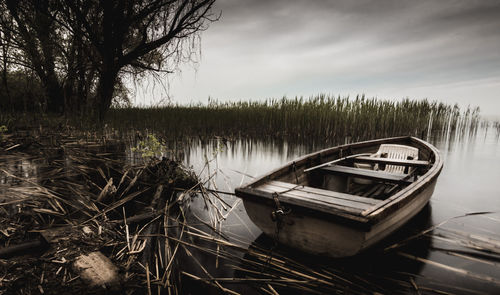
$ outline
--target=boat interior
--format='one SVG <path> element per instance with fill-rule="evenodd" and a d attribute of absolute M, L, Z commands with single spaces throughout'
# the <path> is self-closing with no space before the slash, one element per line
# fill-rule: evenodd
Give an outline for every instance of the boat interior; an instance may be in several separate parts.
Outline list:
<path fill-rule="evenodd" d="M 313 158 L 309 164 L 298 167 L 291 167 L 292 173 L 283 174 L 279 177 L 269 179 L 259 185 L 258 189 L 268 192 L 274 192 L 291 199 L 300 199 L 318 203 L 322 205 L 326 204 L 355 213 L 360 213 L 385 200 L 418 179 L 422 175 L 426 173 L 433 163 L 429 153 L 413 145 L 385 143 L 379 145 L 348 151 L 347 156 L 340 153 L 331 155 L 326 160 Z"/>
<path fill-rule="evenodd" d="M 375 153 L 367 153 L 357 154 L 338 159 L 303 170 L 306 173 L 307 185 L 322 189 L 382 200 L 387 198 L 414 181 L 424 172 L 425 168 L 429 166 L 429 162 L 425 160 L 419 160 L 419 152 L 418 148 L 406 145 L 392 144 L 381 144 Z"/>

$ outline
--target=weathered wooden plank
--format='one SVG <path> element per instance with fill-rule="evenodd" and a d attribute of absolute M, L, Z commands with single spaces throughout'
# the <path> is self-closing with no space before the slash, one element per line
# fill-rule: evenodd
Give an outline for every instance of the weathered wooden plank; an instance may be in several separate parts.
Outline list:
<path fill-rule="evenodd" d="M 370 170 L 345 166 L 333 165 L 334 166 L 324 167 L 319 170 L 327 173 L 336 174 L 341 174 L 374 180 L 389 182 L 399 183 L 406 184 L 413 183 L 405 178 L 408 176 L 405 174 L 398 174 L 390 173 L 379 171 Z"/>
<path fill-rule="evenodd" d="M 387 186 L 385 185 L 380 185 L 378 189 L 369 196 L 371 198 L 378 198 L 387 188 Z"/>
<path fill-rule="evenodd" d="M 372 185 L 370 189 L 366 191 L 362 194 L 363 197 L 367 197 L 367 198 L 373 194 L 380 189 L 381 186 L 385 186 L 384 185 L 379 183 L 379 184 Z"/>
<path fill-rule="evenodd" d="M 376 202 L 368 201 L 361 197 L 353 196 L 346 194 L 337 193 L 339 195 L 345 195 L 341 198 L 337 198 L 309 191 L 304 191 L 303 188 L 312 189 L 308 187 L 298 186 L 292 184 L 281 182 L 269 182 L 255 188 L 268 193 L 278 193 L 281 201 L 291 201 L 294 203 L 299 202 L 305 206 L 312 203 L 323 206 L 331 207 L 351 213 L 359 214 L 359 213 L 372 207 Z M 349 196 L 358 199 L 362 199 L 364 202 L 357 201 L 348 199 Z M 324 193 L 336 193 L 325 190 L 318 190 Z"/>
<path fill-rule="evenodd" d="M 294 191 L 288 191 L 287 189 L 273 186 L 268 184 L 264 184 L 256 188 L 260 191 L 271 194 L 275 192 L 279 193 L 279 200 L 282 202 L 300 206 L 317 210 L 316 208 L 321 207 L 324 209 L 332 208 L 341 211 L 345 212 L 349 214 L 354 214 L 358 215 L 374 206 L 367 206 L 367 209 L 358 208 L 339 204 L 340 203 L 333 202 L 327 198 L 323 197 L 313 196 L 308 196 L 306 192 Z"/>
<path fill-rule="evenodd" d="M 321 203 L 317 203 L 304 199 L 294 197 L 290 198 L 285 195 L 279 198 L 280 202 L 286 203 L 296 210 L 295 213 L 303 214 L 312 214 L 315 216 L 338 222 L 350 224 L 355 227 L 365 230 L 369 227 L 368 223 L 369 219 L 360 215 L 363 214 L 356 210 L 351 212 L 337 206 Z M 251 202 L 267 202 L 267 205 L 274 208 L 273 194 L 269 192 L 266 192 L 256 188 L 243 187 L 235 189 L 239 195 L 238 196 Z M 370 209 L 363 211 L 364 213 Z"/>
<path fill-rule="evenodd" d="M 295 190 L 291 190 L 289 191 L 285 190 L 285 194 L 296 197 L 306 199 L 317 200 L 323 203 L 338 206 L 353 208 L 357 210 L 359 209 L 363 210 L 365 208 L 371 208 L 373 205 L 349 200 L 333 198 L 297 189 Z M 269 191 L 278 191 L 284 188 L 274 186 L 272 185 L 266 184 L 262 186 Z"/>
<path fill-rule="evenodd" d="M 419 167 L 426 167 L 430 165 L 430 161 L 418 160 L 407 160 L 393 159 L 385 158 L 373 157 L 363 156 L 359 156 L 354 158 L 355 161 L 358 162 L 372 163 L 387 164 L 404 166 Z"/>
<path fill-rule="evenodd" d="M 360 197 L 352 194 L 344 193 L 328 190 L 322 189 L 306 186 L 300 186 L 295 189 L 302 191 L 332 198 L 352 201 L 372 205 L 378 204 L 381 201 L 369 198 Z M 278 181 L 269 181 L 269 183 L 273 185 L 290 189 L 296 187 L 295 184 Z"/>

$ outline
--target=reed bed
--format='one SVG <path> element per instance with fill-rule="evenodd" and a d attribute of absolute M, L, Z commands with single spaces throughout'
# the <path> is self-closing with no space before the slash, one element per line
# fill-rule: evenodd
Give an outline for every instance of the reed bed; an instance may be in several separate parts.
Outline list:
<path fill-rule="evenodd" d="M 24 294 L 39 293 L 66 293 L 106 294 L 110 292 L 132 294 L 145 294 L 153 285 L 174 294 L 180 293 L 179 274 L 174 271 L 177 264 L 174 260 L 176 249 L 171 248 L 165 237 L 170 229 L 169 220 L 183 220 L 178 204 L 179 200 L 187 200 L 191 195 L 190 190 L 200 186 L 194 174 L 177 163 L 166 159 L 145 161 L 141 165 L 131 166 L 126 164 L 123 144 L 118 142 L 89 142 L 61 136 L 52 141 L 46 138 L 17 138 L 11 136 L 0 144 L 0 213 L 0 269 L 2 273 L 0 293 Z M 119 270 L 120 278 L 112 285 L 89 287 L 73 264 L 81 255 L 96 251 L 104 253 Z"/>
<path fill-rule="evenodd" d="M 496 130 L 498 138 L 499 136 L 500 138 L 500 121 L 493 121 L 491 124 L 492 127 Z"/>
<path fill-rule="evenodd" d="M 479 108 L 468 108 L 462 111 L 458 106 L 424 100 L 416 100 L 404 99 L 400 101 L 388 101 L 358 96 L 354 99 L 337 97 L 326 95 L 320 95 L 307 99 L 301 97 L 293 99 L 270 99 L 263 101 L 220 102 L 212 101 L 205 105 L 173 105 L 164 107 L 111 109 L 107 123 L 116 129 L 149 129 L 164 133 L 175 138 L 186 136 L 212 136 L 266 138 L 285 138 L 290 141 L 297 140 L 308 140 L 331 143 L 342 142 L 347 138 L 353 141 L 370 138 L 403 135 L 425 136 L 432 131 L 448 132 L 457 130 L 461 132 L 467 128 L 474 130 L 480 124 Z"/>

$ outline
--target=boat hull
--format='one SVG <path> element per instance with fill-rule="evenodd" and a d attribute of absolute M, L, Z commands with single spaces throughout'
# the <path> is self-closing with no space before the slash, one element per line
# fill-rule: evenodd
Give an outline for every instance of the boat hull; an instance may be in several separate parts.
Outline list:
<path fill-rule="evenodd" d="M 412 201 L 369 228 L 365 229 L 331 221 L 315 214 L 304 212 L 296 212 L 292 211 L 283 217 L 278 230 L 277 229 L 278 223 L 272 220 L 272 212 L 276 210 L 275 206 L 261 202 L 257 202 L 247 199 L 243 200 L 246 211 L 251 220 L 266 234 L 272 238 L 277 239 L 279 243 L 316 255 L 326 256 L 334 258 L 353 256 L 375 244 L 397 230 L 425 207 L 433 193 L 436 182 L 435 180 L 417 194 Z"/>
<path fill-rule="evenodd" d="M 344 257 L 354 255 L 368 248 L 397 230 L 423 209 L 431 197 L 439 175 L 444 165 L 437 148 L 415 137 L 394 137 L 351 144 L 327 149 L 304 156 L 252 181 L 246 185 L 235 190 L 237 196 L 241 197 L 249 217 L 265 234 L 288 246 L 313 254 L 332 257 Z M 352 194 L 341 185 L 346 178 L 339 177 L 331 178 L 334 182 L 321 182 L 321 178 L 307 172 L 330 163 L 342 161 L 351 157 L 358 157 L 362 160 L 374 160 L 360 155 L 376 151 L 382 144 L 395 146 L 404 145 L 419 148 L 419 160 L 382 160 L 394 165 L 401 161 L 410 165 L 421 166 L 420 174 L 410 181 L 406 178 L 400 178 L 390 175 L 370 172 L 347 166 L 326 168 L 327 172 L 354 173 L 352 177 L 373 177 L 379 184 L 394 181 L 400 189 L 380 200 Z"/>

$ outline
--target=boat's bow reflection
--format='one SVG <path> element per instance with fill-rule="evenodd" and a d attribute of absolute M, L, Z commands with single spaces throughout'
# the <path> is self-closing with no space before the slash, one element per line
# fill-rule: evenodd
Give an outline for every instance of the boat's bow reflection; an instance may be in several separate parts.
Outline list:
<path fill-rule="evenodd" d="M 314 291 L 327 292 L 331 291 L 330 287 L 345 288 L 355 293 L 360 292 L 391 292 L 399 290 L 403 292 L 413 290 L 414 281 L 423 268 L 423 264 L 414 259 L 409 259 L 408 257 L 426 258 L 429 254 L 432 247 L 432 239 L 422 233 L 432 226 L 432 207 L 428 204 L 424 209 L 403 227 L 399 230 L 374 247 L 353 257 L 335 259 L 315 256 L 300 252 L 281 244 L 276 247 L 273 239 L 265 234 L 260 235 L 249 247 L 250 251 L 245 255 L 240 270 L 234 274 L 238 277 L 247 277 L 251 275 L 247 270 L 249 261 L 255 260 L 255 254 L 251 251 L 252 249 L 266 253 L 279 261 L 284 261 L 283 265 L 273 264 L 270 258 L 262 269 L 262 274 L 276 273 L 276 276 L 283 276 L 287 271 L 280 273 L 288 268 L 288 274 L 296 279 L 302 277 L 306 288 L 309 280 L 323 281 L 323 284 L 315 285 Z M 299 285 L 287 284 L 282 287 L 287 294 L 294 293 L 300 294 L 305 290 Z"/>
<path fill-rule="evenodd" d="M 202 232 L 214 234 L 214 240 L 196 235 L 190 236 L 188 242 L 193 247 L 187 247 L 188 251 L 183 251 L 179 258 L 182 270 L 195 276 L 185 277 L 188 283 L 183 285 L 187 287 L 189 292 L 207 291 L 212 290 L 214 294 L 219 293 L 225 288 L 244 294 L 261 293 L 272 288 L 280 294 L 331 293 L 340 290 L 355 294 L 379 292 L 384 293 L 396 291 L 411 292 L 424 264 L 410 257 L 427 258 L 432 245 L 432 238 L 422 233 L 432 226 L 432 208 L 428 204 L 424 209 L 399 230 L 374 247 L 358 255 L 349 258 L 335 259 L 315 256 L 300 252 L 281 244 L 276 244 L 273 238 L 263 234 L 245 245 L 243 241 L 248 237 L 233 234 L 236 225 L 227 227 L 220 234 L 214 233 L 214 228 L 207 222 L 209 214 L 204 210 L 192 210 L 195 206 L 191 206 L 187 218 Z"/>

